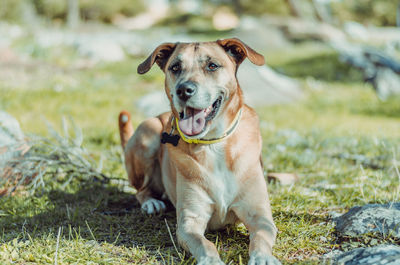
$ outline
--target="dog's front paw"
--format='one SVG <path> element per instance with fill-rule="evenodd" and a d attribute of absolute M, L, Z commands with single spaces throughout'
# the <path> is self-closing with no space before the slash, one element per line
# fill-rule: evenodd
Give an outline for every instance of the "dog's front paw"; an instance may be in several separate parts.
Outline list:
<path fill-rule="evenodd" d="M 226 264 L 222 262 L 219 257 L 203 257 L 205 258 L 201 258 L 198 262 L 197 265 L 224 265 Z"/>
<path fill-rule="evenodd" d="M 141 206 L 142 211 L 149 215 L 156 214 L 161 213 L 159 212 L 164 212 L 166 208 L 166 206 L 164 202 L 153 198 L 149 198 L 151 199 L 146 200 Z"/>
<path fill-rule="evenodd" d="M 250 255 L 250 259 L 248 265 L 281 265 L 281 262 L 273 256 L 271 255 L 257 253 L 253 253 Z"/>

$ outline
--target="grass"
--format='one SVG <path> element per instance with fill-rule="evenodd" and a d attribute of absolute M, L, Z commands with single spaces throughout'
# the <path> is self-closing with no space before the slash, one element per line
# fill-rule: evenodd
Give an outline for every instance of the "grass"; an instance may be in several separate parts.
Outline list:
<path fill-rule="evenodd" d="M 392 98 L 386 102 L 379 101 L 370 87 L 362 84 L 358 73 L 339 63 L 331 50 L 318 44 L 310 43 L 297 46 L 287 51 L 264 53 L 273 67 L 297 78 L 304 84 L 306 97 L 302 101 L 287 105 L 260 107 L 256 110 L 260 116 L 263 139 L 263 159 L 267 170 L 278 172 L 296 172 L 301 180 L 292 186 L 269 184 L 269 188 L 274 218 L 279 231 L 274 253 L 284 264 L 318 264 L 322 255 L 334 249 L 350 249 L 356 247 L 373 245 L 377 242 L 399 243 L 397 239 L 380 235 L 368 235 L 362 238 L 336 238 L 333 224 L 328 220 L 331 212 L 343 212 L 353 206 L 368 203 L 383 203 L 399 200 L 399 177 L 396 173 L 400 149 L 400 98 Z M 126 192 L 118 185 L 102 185 L 98 183 L 73 181 L 64 189 L 57 185 L 57 178 L 51 188 L 30 197 L 23 193 L 14 196 L 0 198 L 0 264 L 17 264 L 193 264 L 194 260 L 179 247 L 175 249 L 176 218 L 173 210 L 160 216 L 146 217 L 140 212 L 139 205 L 132 193 Z M 96 160 L 102 154 L 106 156 L 103 172 L 113 177 L 126 179 L 122 164 L 117 127 L 117 117 L 120 110 L 126 109 L 133 113 L 133 122 L 136 127 L 144 117 L 135 106 L 135 100 L 150 91 L 162 89 L 163 78 L 159 69 L 153 69 L 147 76 L 137 76 L 135 68 L 141 60 L 132 57 L 121 63 L 101 64 L 82 68 L 71 51 L 62 49 L 34 52 L 31 63 L 19 63 L 7 68 L 11 75 L 0 77 L 0 106 L 19 120 L 24 131 L 42 135 L 48 134 L 43 117 L 61 131 L 62 116 L 70 116 L 83 131 L 84 145 Z M 206 234 L 216 244 L 223 260 L 235 264 L 247 264 L 248 232 L 240 226 Z M 20 42 L 14 47 L 24 53 L 26 44 Z"/>

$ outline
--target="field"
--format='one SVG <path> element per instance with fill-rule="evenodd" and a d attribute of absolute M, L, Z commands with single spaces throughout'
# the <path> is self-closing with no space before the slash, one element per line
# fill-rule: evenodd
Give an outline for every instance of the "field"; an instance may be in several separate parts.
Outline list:
<path fill-rule="evenodd" d="M 300 175 L 300 181 L 289 187 L 270 182 L 269 189 L 274 219 L 279 231 L 274 253 L 284 264 L 318 264 L 322 255 L 335 249 L 346 250 L 361 246 L 369 246 L 387 242 L 400 244 L 395 238 L 370 235 L 360 238 L 337 239 L 330 216 L 358 205 L 399 201 L 400 187 L 400 176 L 396 169 L 399 165 L 400 147 L 400 98 L 392 98 L 385 102 L 379 101 L 370 85 L 363 84 L 361 74 L 338 61 L 335 53 L 327 47 L 314 43 L 304 43 L 289 49 L 263 53 L 272 67 L 297 79 L 304 85 L 305 95 L 304 100 L 287 105 L 267 106 L 256 108 L 260 117 L 263 140 L 263 159 L 266 170 L 273 172 L 292 172 Z M 38 190 L 34 196 L 22 191 L 13 196 L 0 198 L 0 264 L 126 264 L 193 264 L 194 260 L 176 244 L 176 218 L 173 210 L 159 216 L 147 217 L 141 212 L 132 192 L 127 191 L 120 185 L 102 185 L 93 181 L 73 181 L 63 188 L 54 178 L 52 188 Z M 71 117 L 84 134 L 84 146 L 95 160 L 105 156 L 102 173 L 114 178 L 127 179 L 123 166 L 117 126 L 117 115 L 124 108 L 132 113 L 135 127 L 145 118 L 135 107 L 136 100 L 150 91 L 162 89 L 163 79 L 161 71 L 155 68 L 146 76 L 137 76 L 136 68 L 143 58 L 130 58 L 120 63 L 85 65 L 72 50 L 62 47 L 56 50 L 30 50 L 31 60 L 1 66 L 0 93 L 0 107 L 16 117 L 25 132 L 47 136 L 48 132 L 45 120 L 53 124 L 57 130 L 62 131 L 61 121 L 63 116 Z M 207 233 L 207 238 L 216 243 L 224 262 L 232 264 L 247 264 L 248 232 L 240 225 L 223 231 Z M 14 49 L 27 54 L 27 43 L 18 43 Z"/>

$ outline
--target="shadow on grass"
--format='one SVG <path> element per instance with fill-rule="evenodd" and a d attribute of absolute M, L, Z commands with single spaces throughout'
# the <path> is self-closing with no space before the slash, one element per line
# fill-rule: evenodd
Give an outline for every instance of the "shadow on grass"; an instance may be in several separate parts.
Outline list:
<path fill-rule="evenodd" d="M 143 247 L 153 255 L 182 262 L 191 264 L 193 260 L 190 255 L 177 245 L 176 234 L 176 221 L 175 210 L 171 204 L 168 205 L 167 212 L 156 216 L 147 216 L 141 212 L 139 203 L 134 195 L 125 193 L 114 187 L 106 187 L 98 185 L 88 184 L 91 186 L 83 187 L 73 194 L 60 190 L 51 191 L 34 200 L 39 201 L 42 209 L 43 203 L 47 204 L 40 213 L 27 218 L 25 214 L 18 214 L 10 215 L 0 218 L 0 225 L 6 232 L 3 236 L 3 241 L 9 241 L 15 238 L 21 238 L 21 233 L 28 234 L 32 238 L 38 238 L 50 233 L 56 235 L 59 228 L 62 227 L 64 237 L 70 240 L 78 238 L 86 240 L 94 240 L 98 242 L 106 242 L 117 246 L 134 247 Z M 230 260 L 240 254 L 246 260 L 247 254 L 248 238 L 247 234 L 233 227 L 222 231 L 208 233 L 206 236 L 212 241 L 217 243 L 218 247 L 223 250 L 222 258 Z M 180 253 L 184 257 L 182 261 L 174 247 L 175 242 Z"/>

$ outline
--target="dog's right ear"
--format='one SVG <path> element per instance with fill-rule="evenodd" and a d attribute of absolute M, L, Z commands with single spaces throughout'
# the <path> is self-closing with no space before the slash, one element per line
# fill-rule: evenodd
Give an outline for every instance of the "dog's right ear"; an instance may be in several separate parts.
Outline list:
<path fill-rule="evenodd" d="M 157 47 L 147 59 L 138 66 L 137 71 L 139 74 L 143 74 L 149 71 L 155 61 L 164 72 L 164 68 L 170 56 L 174 50 L 177 44 L 175 43 L 163 43 Z"/>

